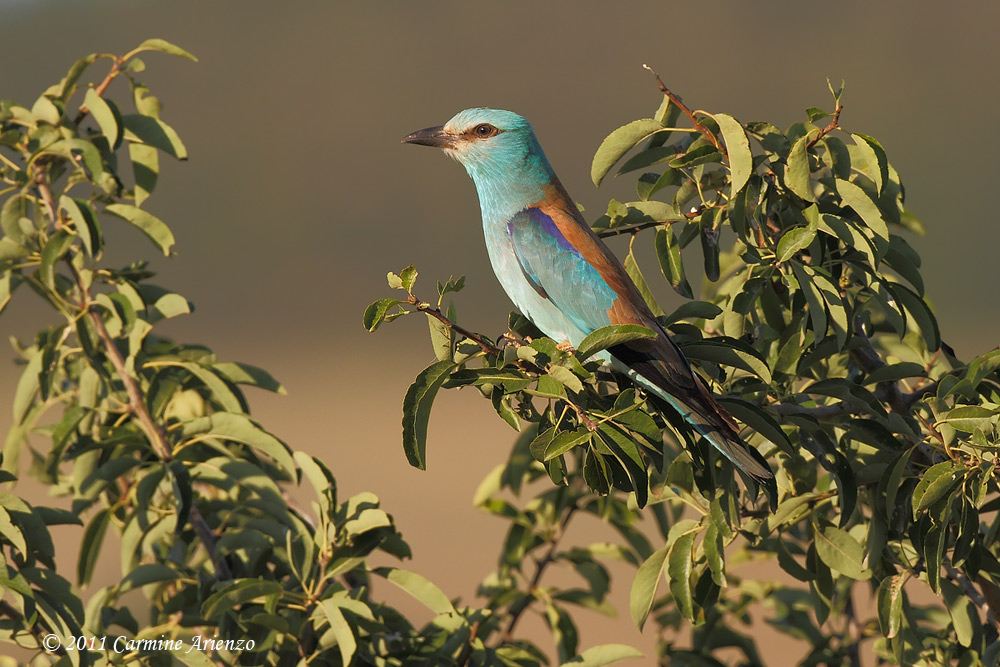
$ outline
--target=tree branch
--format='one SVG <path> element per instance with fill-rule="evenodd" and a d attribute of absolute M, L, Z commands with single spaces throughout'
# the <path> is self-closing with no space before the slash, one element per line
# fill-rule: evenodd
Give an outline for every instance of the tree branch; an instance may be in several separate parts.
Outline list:
<path fill-rule="evenodd" d="M 115 57 L 111 69 L 104 79 L 93 89 L 98 96 L 102 96 L 112 81 L 121 73 L 124 62 L 121 58 Z M 78 125 L 87 115 L 91 111 L 85 105 L 81 105 L 74 120 L 74 124 Z"/>
<path fill-rule="evenodd" d="M 172 460 L 171 448 L 163 430 L 152 418 L 137 382 L 128 372 L 126 362 L 105 325 L 100 313 L 95 307 L 89 290 L 78 269 L 67 255 L 65 260 L 80 296 L 78 308 L 87 315 L 94 327 L 106 356 L 111 363 L 120 379 L 128 397 L 126 409 L 137 420 L 157 457 L 166 464 Z M 202 542 L 214 564 L 219 578 L 228 579 L 232 576 L 227 564 L 216 552 L 216 540 L 211 528 L 196 508 L 191 506 L 189 520 L 197 535 Z M 39 168 L 34 180 L 45 207 L 54 227 L 58 228 L 62 224 L 51 188 L 45 177 L 44 169 Z"/>
<path fill-rule="evenodd" d="M 667 221 L 650 221 L 628 226 L 615 227 L 595 232 L 599 237 L 604 238 L 615 236 L 628 233 L 633 235 L 645 229 L 662 226 L 667 227 L 679 221 L 677 220 L 669 220 Z M 702 205 L 686 213 L 682 214 L 688 220 L 694 219 L 704 213 L 706 207 Z"/>
<path fill-rule="evenodd" d="M 994 614 L 993 607 L 979 591 L 975 587 L 970 579 L 964 574 L 953 566 L 950 560 L 945 558 L 943 563 L 948 578 L 957 584 L 962 587 L 970 601 L 971 601 L 984 612 L 989 623 L 995 627 L 1000 629 L 1000 623 Z M 980 577 L 978 581 L 985 591 L 987 586 L 991 586 L 997 588 Z"/>
<path fill-rule="evenodd" d="M 842 111 L 843 107 L 838 98 L 836 104 L 835 111 L 831 120 L 828 125 L 821 129 L 817 135 L 806 144 L 806 149 L 812 148 L 823 136 L 836 129 L 839 129 L 839 118 Z"/>
<path fill-rule="evenodd" d="M 470 331 L 453 322 L 438 309 L 431 306 L 427 303 L 419 300 L 411 294 L 408 298 L 408 302 L 412 305 L 419 311 L 427 314 L 442 322 L 445 326 L 477 344 L 483 351 L 489 354 L 500 354 L 501 350 L 492 341 L 481 335 Z"/>
<path fill-rule="evenodd" d="M 651 72 L 656 79 L 660 91 L 687 116 L 692 123 L 695 129 L 699 131 L 720 153 L 728 158 L 728 153 L 725 148 L 714 134 L 706 127 L 698 121 L 693 111 L 682 102 L 679 97 L 667 88 L 656 71 L 644 63 L 643 68 Z"/>
<path fill-rule="evenodd" d="M 547 567 L 555 561 L 555 555 L 560 541 L 565 532 L 566 527 L 578 507 L 574 504 L 569 507 L 558 528 L 550 541 L 550 545 L 543 557 L 536 562 L 536 570 L 525 596 L 519 599 L 510 609 L 511 617 L 501 639 L 502 644 L 511 641 L 514 629 L 525 611 L 529 608 L 533 600 L 532 592 L 537 588 Z"/>

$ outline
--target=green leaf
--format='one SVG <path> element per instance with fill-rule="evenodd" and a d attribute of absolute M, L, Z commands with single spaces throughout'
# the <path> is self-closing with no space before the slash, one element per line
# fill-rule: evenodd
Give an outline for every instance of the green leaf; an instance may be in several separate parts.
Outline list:
<path fill-rule="evenodd" d="M 891 519 L 896 509 L 896 496 L 900 488 L 911 455 L 916 447 L 912 447 L 899 454 L 883 475 L 879 482 L 878 491 L 880 495 L 884 495 L 885 504 L 883 509 L 886 517 Z"/>
<path fill-rule="evenodd" d="M 947 580 L 941 580 L 940 585 L 941 591 L 948 609 L 956 635 L 959 644 L 964 647 L 972 647 L 977 628 L 983 628 L 982 623 L 965 592 L 958 586 Z"/>
<path fill-rule="evenodd" d="M 4 237 L 0 239 L 0 261 L 7 261 L 20 259 L 30 254 L 29 251 L 13 239 Z"/>
<path fill-rule="evenodd" d="M 875 245 L 879 250 L 879 256 L 883 255 L 888 246 L 889 238 L 888 228 L 875 202 L 855 183 L 840 179 L 836 179 L 836 188 L 844 205 L 853 209 L 861 218 L 864 222 L 884 243 Z"/>
<path fill-rule="evenodd" d="M 818 341 L 826 336 L 828 322 L 825 304 L 822 293 L 811 278 L 814 274 L 809 272 L 802 263 L 793 259 L 790 263 L 799 286 L 800 291 L 804 294 L 806 301 L 812 329 Z"/>
<path fill-rule="evenodd" d="M 77 563 L 77 576 L 80 586 L 86 586 L 90 581 L 104 541 L 106 531 L 111 517 L 108 509 L 101 509 L 94 516 L 84 531 Z"/>
<path fill-rule="evenodd" d="M 776 251 L 777 259 L 779 263 L 787 262 L 790 259 L 797 253 L 806 248 L 811 244 L 815 237 L 817 232 L 816 228 L 802 227 L 795 227 L 785 232 L 779 240 Z"/>
<path fill-rule="evenodd" d="M 693 293 L 685 275 L 681 255 L 681 249 L 671 226 L 666 228 L 658 228 L 655 235 L 654 244 L 661 270 L 664 276 L 677 293 L 689 299 L 693 299 Z"/>
<path fill-rule="evenodd" d="M 898 362 L 900 363 L 891 364 L 877 369 L 868 374 L 864 381 L 866 385 L 884 382 L 896 382 L 904 378 L 917 377 L 926 377 L 927 373 L 923 365 L 915 362 Z"/>
<path fill-rule="evenodd" d="M 159 119 L 149 115 L 135 114 L 127 114 L 122 116 L 122 122 L 125 129 L 124 138 L 129 141 L 137 142 L 154 147 L 180 160 L 185 160 L 189 157 L 186 148 L 174 129 Z"/>
<path fill-rule="evenodd" d="M 381 298 L 369 305 L 366 309 L 363 318 L 363 324 L 366 329 L 371 332 L 376 330 L 385 320 L 388 309 L 400 303 L 400 300 L 389 298 Z"/>
<path fill-rule="evenodd" d="M 920 511 L 929 507 L 943 497 L 956 485 L 960 482 L 964 475 L 966 468 L 962 465 L 949 460 L 935 465 L 926 470 L 913 492 L 912 502 L 914 515 L 914 520 L 916 520 Z"/>
<path fill-rule="evenodd" d="M 454 335 L 452 330 L 442 322 L 427 312 L 427 319 L 432 348 L 436 358 L 440 361 L 448 361 L 453 359 L 454 355 Z M 452 317 L 448 317 L 453 321 Z"/>
<path fill-rule="evenodd" d="M 404 398 L 402 423 L 404 452 L 410 465 L 422 469 L 426 469 L 426 436 L 431 408 L 438 390 L 455 367 L 452 361 L 439 361 L 422 371 L 408 389 Z"/>
<path fill-rule="evenodd" d="M 201 608 L 202 618 L 212 618 L 222 613 L 232 610 L 241 605 L 258 601 L 263 603 L 268 598 L 276 598 L 282 594 L 282 585 L 276 581 L 252 579 L 245 579 L 230 584 L 207 598 Z"/>
<path fill-rule="evenodd" d="M 283 395 L 288 394 L 283 385 L 274 378 L 270 373 L 258 367 L 240 362 L 217 362 L 211 366 L 215 371 L 219 373 L 232 383 L 253 386 L 264 390 Z"/>
<path fill-rule="evenodd" d="M 786 451 L 794 451 L 791 442 L 776 420 L 758 405 L 740 398 L 730 396 L 724 397 L 720 396 L 716 398 L 732 415 L 768 440 L 776 445 L 784 447 Z"/>
<path fill-rule="evenodd" d="M 885 185 L 889 181 L 888 164 L 886 153 L 878 141 L 872 137 L 861 134 L 850 134 L 861 153 L 865 155 L 868 162 L 874 166 L 872 177 L 877 189 L 877 194 L 881 195 L 884 189 Z"/>
<path fill-rule="evenodd" d="M 712 116 L 719 125 L 727 151 L 731 173 L 731 198 L 735 196 L 746 184 L 753 170 L 752 161 L 752 156 L 747 135 L 741 124 L 730 115 L 719 113 Z"/>
<path fill-rule="evenodd" d="M 116 150 L 120 145 L 123 135 L 123 131 L 120 115 L 114 103 L 105 100 L 92 88 L 88 88 L 84 98 L 84 105 L 89 109 L 90 113 L 97 122 L 112 151 Z"/>
<path fill-rule="evenodd" d="M 713 163 L 720 163 L 722 159 L 722 155 L 712 144 L 706 143 L 700 145 L 694 144 L 689 148 L 687 152 L 669 161 L 668 164 L 671 168 L 676 169 L 693 168 L 701 165 Z"/>
<path fill-rule="evenodd" d="M 659 317 L 664 315 L 664 312 L 657 302 L 650 289 L 633 254 L 630 241 L 630 249 L 625 261 L 624 266 L 629 276 L 638 289 L 644 300 L 654 316 Z"/>
<path fill-rule="evenodd" d="M 480 386 L 488 384 L 501 387 L 507 393 L 521 391 L 530 385 L 533 380 L 522 371 L 510 367 L 501 369 L 487 368 L 480 368 L 474 369 L 464 368 L 453 373 L 448 379 L 447 383 L 448 387 L 469 385 Z"/>
<path fill-rule="evenodd" d="M 117 586 L 118 591 L 122 593 L 151 584 L 172 581 L 182 577 L 179 572 L 161 563 L 150 563 L 139 565 L 127 574 Z"/>
<path fill-rule="evenodd" d="M 695 617 L 693 595 L 691 583 L 691 573 L 693 568 L 692 553 L 696 532 L 688 532 L 677 537 L 672 546 L 668 558 L 668 573 L 671 592 L 678 610 L 684 618 L 693 621 Z"/>
<path fill-rule="evenodd" d="M 784 178 L 785 184 L 792 192 L 804 200 L 812 202 L 816 200 L 810 176 L 809 154 L 806 145 L 808 141 L 808 134 L 797 139 L 792 146 L 787 158 L 787 167 Z"/>
<path fill-rule="evenodd" d="M 105 210 L 109 213 L 127 221 L 135 226 L 148 236 L 161 250 L 167 257 L 170 253 L 170 249 L 175 243 L 174 237 L 168 226 L 158 218 L 143 210 L 131 205 L 114 203 L 106 206 Z"/>
<path fill-rule="evenodd" d="M 767 384 L 771 383 L 772 376 L 766 362 L 755 349 L 738 339 L 728 337 L 706 338 L 700 341 L 683 343 L 678 346 L 689 360 L 709 361 L 742 369 L 759 377 Z"/>
<path fill-rule="evenodd" d="M 904 576 L 899 574 L 884 578 L 880 583 L 877 594 L 877 617 L 883 635 L 888 639 L 895 637 L 899 632 L 901 626 L 903 595 L 902 587 L 905 580 Z"/>
<path fill-rule="evenodd" d="M 28 555 L 28 548 L 21 530 L 13 521 L 9 513 L 4 507 L 0 506 L 0 534 L 24 555 Z"/>
<path fill-rule="evenodd" d="M 711 573 L 712 579 L 719 587 L 724 588 L 727 584 L 725 573 L 725 561 L 724 546 L 722 537 L 717 526 L 714 523 L 709 525 L 705 532 L 704 540 L 702 544 L 705 556 Z"/>
<path fill-rule="evenodd" d="M 817 527 L 814 531 L 816 551 L 821 560 L 828 566 L 844 575 L 856 580 L 868 580 L 873 573 L 863 565 L 864 555 L 862 546 L 847 532 L 834 526 L 828 526 L 821 530 Z"/>
<path fill-rule="evenodd" d="M 605 138 L 595 153 L 591 168 L 591 177 L 595 186 L 599 186 L 608 172 L 624 155 L 641 141 L 651 135 L 664 129 L 662 124 L 652 119 L 640 119 L 627 124 L 615 130 Z"/>
<path fill-rule="evenodd" d="M 662 578 L 668 555 L 670 551 L 670 543 L 655 552 L 650 557 L 646 559 L 638 569 L 632 584 L 630 595 L 630 612 L 633 623 L 641 630 L 652 607 L 658 586 Z"/>
<path fill-rule="evenodd" d="M 604 443 L 611 451 L 624 468 L 634 491 L 636 495 L 636 503 L 640 509 L 646 505 L 648 498 L 648 475 L 646 465 L 642 459 L 635 442 L 629 437 L 607 422 L 599 425 L 599 433 Z"/>
<path fill-rule="evenodd" d="M 579 392 L 583 391 L 583 385 L 581 379 L 568 368 L 564 366 L 553 364 L 549 364 L 546 368 L 546 372 L 550 377 L 569 389 L 574 392 Z"/>
<path fill-rule="evenodd" d="M 322 611 L 330 625 L 331 630 L 336 640 L 341 659 L 343 665 L 350 665 L 357 649 L 357 641 L 348 623 L 335 599 L 325 599 L 320 602 L 318 610 Z"/>
<path fill-rule="evenodd" d="M 972 433 L 978 428 L 988 433 L 995 425 L 1000 424 L 998 417 L 1000 409 L 992 409 L 982 406 L 962 405 L 940 415 L 936 423 L 945 423 L 960 431 Z"/>
<path fill-rule="evenodd" d="M 129 144 L 128 149 L 129 155 L 132 165 L 135 182 L 134 196 L 136 206 L 141 206 L 154 190 L 157 182 L 159 171 L 159 154 L 155 147 L 133 142 Z"/>
<path fill-rule="evenodd" d="M 65 230 L 60 230 L 49 238 L 41 254 L 41 263 L 38 271 L 42 283 L 51 290 L 55 290 L 55 264 L 67 253 L 75 238 Z"/>
<path fill-rule="evenodd" d="M 644 657 L 643 653 L 632 647 L 621 644 L 605 644 L 586 649 L 579 655 L 563 663 L 560 667 L 601 667 L 627 659 Z"/>
<path fill-rule="evenodd" d="M 577 357 L 585 362 L 599 352 L 615 346 L 638 340 L 651 340 L 659 336 L 657 332 L 649 328 L 639 325 L 625 324 L 627 325 L 613 325 L 602 327 L 586 336 L 580 344 L 577 350 Z"/>
<path fill-rule="evenodd" d="M 246 413 L 248 408 L 241 396 L 232 390 L 223 378 L 211 368 L 199 363 L 186 361 L 175 358 L 159 358 L 150 362 L 149 366 L 162 367 L 175 367 L 182 368 L 199 380 L 208 390 L 210 398 L 219 404 L 224 411 L 231 413 Z"/>
<path fill-rule="evenodd" d="M 842 350 L 846 343 L 849 333 L 848 315 L 843 299 L 837 286 L 829 275 L 822 269 L 803 265 L 803 270 L 811 275 L 815 285 L 826 304 L 830 325 L 833 329 L 838 345 L 838 350 Z"/>
<path fill-rule="evenodd" d="M 145 51 L 156 51 L 185 58 L 197 63 L 197 58 L 187 51 L 165 40 L 157 38 L 152 38 L 144 41 L 132 51 L 133 54 Z"/>
<path fill-rule="evenodd" d="M 246 415 L 226 412 L 215 412 L 207 417 L 209 429 L 202 431 L 204 435 L 213 436 L 241 443 L 256 449 L 272 458 L 293 480 L 296 476 L 297 468 L 288 445 L 266 431 L 257 423 Z"/>
<path fill-rule="evenodd" d="M 668 327 L 677 322 L 684 319 L 703 319 L 710 320 L 715 318 L 723 312 L 723 309 L 715 304 L 704 301 L 690 301 L 682 304 L 674 311 L 669 316 L 665 316 L 661 323 L 663 326 Z"/>
<path fill-rule="evenodd" d="M 815 573 L 804 567 L 793 557 L 788 548 L 785 539 L 779 537 L 777 541 L 777 559 L 780 567 L 787 573 L 799 581 L 808 582 L 814 580 L 816 577 Z"/>
<path fill-rule="evenodd" d="M 22 245 L 27 238 L 26 231 L 22 229 L 20 222 L 28 212 L 29 199 L 22 195 L 12 195 L 7 198 L 0 209 L 0 227 L 7 238 L 2 240 L 10 243 L 12 247 Z"/>
<path fill-rule="evenodd" d="M 541 461 L 546 462 L 563 454 L 577 446 L 590 442 L 593 435 L 591 431 L 585 427 L 580 427 L 573 431 L 564 431 L 557 434 L 545 447 Z"/>
<path fill-rule="evenodd" d="M 85 200 L 72 198 L 67 195 L 62 195 L 59 200 L 60 206 L 67 213 L 83 243 L 83 247 L 89 256 L 94 257 L 99 255 L 103 248 L 103 235 L 95 212 L 92 206 Z"/>
<path fill-rule="evenodd" d="M 438 614 L 457 614 L 456 610 L 443 591 L 423 576 L 410 571 L 389 567 L 380 567 L 372 570 L 372 572 L 386 579 L 408 593 L 431 610 Z"/>
<path fill-rule="evenodd" d="M 922 298 L 906 287 L 898 283 L 886 283 L 887 287 L 894 297 L 897 303 L 902 305 L 919 328 L 926 342 L 929 351 L 937 351 L 941 346 L 941 337 L 936 319 Z"/>
<path fill-rule="evenodd" d="M 46 147 L 44 153 L 56 154 L 67 158 L 76 166 L 84 170 L 89 180 L 98 184 L 105 173 L 100 153 L 93 143 L 81 138 L 71 138 L 58 141 Z M 80 158 L 79 163 L 76 156 Z"/>

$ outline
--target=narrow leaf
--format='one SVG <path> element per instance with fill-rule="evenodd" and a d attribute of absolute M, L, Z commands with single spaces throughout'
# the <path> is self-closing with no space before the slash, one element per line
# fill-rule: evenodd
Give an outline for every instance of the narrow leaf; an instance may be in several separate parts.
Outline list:
<path fill-rule="evenodd" d="M 407 391 L 403 403 L 403 447 L 408 460 L 411 465 L 420 469 L 426 469 L 426 436 L 431 408 L 438 390 L 456 365 L 451 361 L 439 361 L 421 372 Z"/>

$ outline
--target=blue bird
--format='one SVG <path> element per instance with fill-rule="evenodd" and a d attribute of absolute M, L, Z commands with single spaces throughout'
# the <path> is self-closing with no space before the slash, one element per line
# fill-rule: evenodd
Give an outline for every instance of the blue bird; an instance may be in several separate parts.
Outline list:
<path fill-rule="evenodd" d="M 485 108 L 462 110 L 444 125 L 420 130 L 405 137 L 402 142 L 440 148 L 463 165 L 477 187 L 488 254 L 498 280 L 518 309 L 545 334 L 559 342 L 576 348 L 587 335 L 607 325 L 637 324 L 657 332 L 656 339 L 643 339 L 611 347 L 602 356 L 612 367 L 672 407 L 729 460 L 768 491 L 773 506 L 776 494 L 774 475 L 759 452 L 745 444 L 738 435 L 738 425 L 693 372 L 687 360 L 656 319 L 617 258 L 587 224 L 552 169 L 528 121 L 514 112 Z"/>

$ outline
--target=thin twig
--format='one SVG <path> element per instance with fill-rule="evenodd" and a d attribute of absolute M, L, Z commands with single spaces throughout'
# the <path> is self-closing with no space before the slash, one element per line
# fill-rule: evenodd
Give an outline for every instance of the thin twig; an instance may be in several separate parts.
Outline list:
<path fill-rule="evenodd" d="M 102 96 L 110 84 L 122 71 L 122 67 L 124 63 L 123 59 L 115 57 L 111 69 L 105 78 L 93 89 L 98 96 Z M 85 105 L 81 105 L 74 120 L 74 124 L 79 125 L 90 111 Z"/>
<path fill-rule="evenodd" d="M 812 148 L 821 138 L 830 132 L 839 128 L 839 118 L 842 111 L 843 107 L 838 98 L 836 102 L 835 111 L 831 120 L 828 125 L 821 129 L 817 135 L 806 144 L 806 149 Z"/>
<path fill-rule="evenodd" d="M 693 111 L 682 102 L 679 97 L 667 88 L 656 71 L 645 63 L 642 67 L 652 73 L 655 77 L 660 91 L 687 116 L 697 130 L 725 156 L 729 157 L 726 149 L 710 130 L 698 121 Z"/>
<path fill-rule="evenodd" d="M 407 300 L 411 305 L 415 306 L 418 311 L 423 312 L 442 322 L 445 326 L 477 344 L 483 351 L 489 354 L 500 354 L 501 350 L 487 338 L 481 335 L 470 331 L 453 322 L 438 309 L 431 306 L 427 302 L 422 302 L 412 295 L 410 295 Z"/>
<path fill-rule="evenodd" d="M 513 636 L 514 629 L 525 611 L 529 608 L 533 600 L 532 592 L 539 586 L 542 577 L 547 567 L 555 561 L 555 555 L 560 541 L 565 532 L 566 527 L 577 508 L 575 504 L 570 507 L 550 541 L 550 545 L 544 556 L 536 562 L 536 570 L 528 589 L 528 593 L 510 608 L 511 618 L 502 636 L 502 643 L 509 642 Z"/>
<path fill-rule="evenodd" d="M 467 665 L 472 653 L 473 648 L 473 644 L 477 636 L 482 620 L 477 620 L 471 625 L 469 638 L 463 647 L 458 659 L 458 663 L 459 667 L 464 667 Z"/>
<path fill-rule="evenodd" d="M 603 238 L 615 236 L 628 233 L 633 235 L 645 229 L 656 227 L 668 227 L 681 220 L 669 220 L 667 221 L 650 221 L 628 226 L 614 227 L 596 232 L 597 236 Z M 682 214 L 688 221 L 701 215 L 706 210 L 706 206 L 700 206 L 686 213 Z"/>

